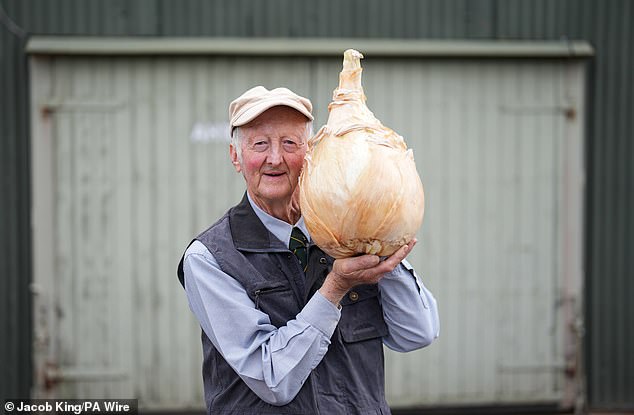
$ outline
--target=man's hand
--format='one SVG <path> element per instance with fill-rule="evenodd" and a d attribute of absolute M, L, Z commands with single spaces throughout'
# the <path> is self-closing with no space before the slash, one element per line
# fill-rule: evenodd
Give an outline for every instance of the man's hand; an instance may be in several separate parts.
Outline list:
<path fill-rule="evenodd" d="M 338 259 L 334 261 L 333 268 L 327 277 L 319 291 L 324 297 L 337 306 L 340 301 L 351 288 L 357 285 L 366 284 L 375 284 L 382 278 L 385 273 L 391 271 L 410 253 L 417 241 L 418 240 L 414 239 L 383 261 L 376 255 L 366 255 L 354 257 Z"/>

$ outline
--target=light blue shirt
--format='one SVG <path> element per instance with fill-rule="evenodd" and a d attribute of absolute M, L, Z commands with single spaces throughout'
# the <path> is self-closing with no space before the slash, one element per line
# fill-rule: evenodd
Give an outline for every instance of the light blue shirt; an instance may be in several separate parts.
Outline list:
<path fill-rule="evenodd" d="M 341 315 L 341 311 L 317 291 L 295 318 L 289 321 L 285 326 L 278 328 L 271 324 L 268 315 L 257 309 L 244 288 L 237 280 L 222 271 L 214 257 L 201 242 L 195 240 L 186 251 L 183 265 L 186 292 L 190 307 L 197 318 L 203 330 L 215 347 L 246 384 L 263 400 L 274 405 L 284 405 L 294 398 L 307 378 L 326 353 L 333 333 Z M 382 342 L 391 349 L 402 352 L 410 351 L 430 344 L 439 335 L 439 321 L 436 301 L 417 275 L 412 275 L 402 263 L 394 271 L 387 273 L 378 283 L 384 318 L 390 332 Z M 293 226 L 269 215 L 258 207 L 249 196 L 249 201 L 259 219 L 274 236 L 288 244 Z M 295 224 L 310 238 L 303 217 Z"/>

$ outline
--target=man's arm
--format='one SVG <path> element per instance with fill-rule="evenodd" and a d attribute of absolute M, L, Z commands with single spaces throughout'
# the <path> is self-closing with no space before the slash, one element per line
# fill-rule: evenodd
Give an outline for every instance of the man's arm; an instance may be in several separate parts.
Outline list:
<path fill-rule="evenodd" d="M 202 328 L 213 344 L 244 382 L 265 402 L 275 405 L 283 405 L 289 402 L 296 396 L 305 380 L 325 355 L 332 335 L 340 317 L 340 310 L 317 292 L 298 315 L 285 326 L 278 328 L 271 324 L 268 315 L 257 310 L 241 284 L 221 270 L 214 258 L 202 244 L 196 241 L 187 250 L 184 261 L 185 287 L 190 307 L 197 318 Z"/>
<path fill-rule="evenodd" d="M 432 294 L 423 284 L 421 280 L 408 262 L 404 259 L 403 262 L 391 272 L 386 273 L 378 283 L 380 291 L 384 317 L 389 329 L 389 334 L 383 339 L 383 343 L 391 349 L 401 352 L 411 351 L 429 345 L 439 334 L 439 320 L 436 300 Z"/>

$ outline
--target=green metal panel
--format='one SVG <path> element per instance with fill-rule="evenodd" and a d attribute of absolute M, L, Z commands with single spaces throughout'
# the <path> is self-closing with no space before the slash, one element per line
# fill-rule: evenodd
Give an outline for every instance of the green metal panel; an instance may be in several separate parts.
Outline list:
<path fill-rule="evenodd" d="M 463 39 L 584 39 L 593 43 L 597 54 L 589 69 L 588 127 L 587 131 L 586 306 L 588 392 L 593 408 L 634 409 L 634 334 L 634 313 L 632 309 L 634 262 L 630 247 L 634 245 L 634 173 L 632 140 L 634 129 L 631 113 L 634 105 L 633 63 L 634 33 L 630 23 L 634 20 L 634 4 L 629 0 L 602 1 L 598 0 L 398 0 L 269 0 L 265 1 L 141 0 L 132 2 L 120 0 L 2 0 L 0 4 L 11 18 L 29 34 L 56 35 L 105 35 L 289 37 L 333 37 Z M 0 300 L 2 304 L 0 358 L 9 366 L 9 375 L 0 380 L 0 397 L 11 393 L 28 394 L 30 331 L 30 218 L 27 83 L 23 41 L 9 31 L 7 18 L 3 18 L 0 27 L 0 104 L 1 108 L 0 169 L 2 187 L 0 229 L 3 233 L 0 261 Z"/>
<path fill-rule="evenodd" d="M 27 113 L 19 109 L 26 109 L 26 61 L 23 52 L 24 40 L 0 28 L 0 109 L 0 181 L 0 257 L 0 331 L 2 338 L 0 342 L 0 355 L 2 377 L 0 375 L 0 397 L 27 397 L 31 381 L 31 313 L 29 288 L 31 269 L 29 207 L 30 203 L 28 170 L 29 166 L 28 130 Z"/>
<path fill-rule="evenodd" d="M 631 26 L 634 19 L 634 5 L 630 0 L 611 3 L 601 3 L 595 10 L 595 32 L 598 52 L 593 77 L 594 88 L 593 113 L 588 154 L 588 163 L 593 173 L 589 183 L 588 207 L 587 272 L 587 322 L 588 330 L 587 355 L 590 402 L 596 406 L 615 409 L 634 408 L 634 309 L 632 298 L 634 294 L 634 262 L 632 252 L 634 240 L 634 148 L 632 141 L 634 134 L 633 114 L 634 108 L 634 32 Z"/>

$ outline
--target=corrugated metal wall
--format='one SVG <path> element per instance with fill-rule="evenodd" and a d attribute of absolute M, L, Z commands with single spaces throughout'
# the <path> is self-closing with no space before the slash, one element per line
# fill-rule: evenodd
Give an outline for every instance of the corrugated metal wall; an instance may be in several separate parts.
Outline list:
<path fill-rule="evenodd" d="M 0 321 L 0 332 L 4 333 L 0 348 L 5 376 L 0 377 L 0 396 L 28 394 L 30 363 L 28 348 L 31 341 L 29 282 L 31 278 L 28 108 L 27 102 L 28 90 L 24 44 L 19 28 L 13 27 L 7 15 L 29 34 L 212 36 L 308 36 L 398 38 L 556 39 L 587 39 L 595 46 L 596 56 L 590 68 L 587 157 L 588 177 L 587 190 L 586 305 L 588 387 L 591 404 L 598 408 L 634 408 L 634 338 L 632 331 L 634 316 L 630 299 L 634 294 L 633 280 L 634 261 L 630 251 L 634 241 L 634 168 L 632 161 L 634 128 L 631 115 L 634 104 L 634 35 L 631 23 L 634 19 L 634 3 L 628 0 L 601 1 L 597 0 L 528 1 L 516 0 L 399 0 L 388 2 L 378 0 L 276 1 L 210 1 L 142 0 L 133 2 L 97 0 L 2 0 L 0 4 L 6 12 L 0 20 L 0 100 L 1 104 L 0 169 L 2 195 L 0 199 L 0 229 L 3 233 L 0 258 L 0 301 L 3 305 Z"/>

